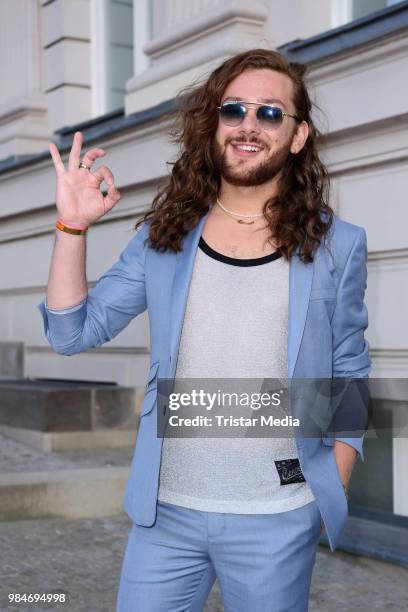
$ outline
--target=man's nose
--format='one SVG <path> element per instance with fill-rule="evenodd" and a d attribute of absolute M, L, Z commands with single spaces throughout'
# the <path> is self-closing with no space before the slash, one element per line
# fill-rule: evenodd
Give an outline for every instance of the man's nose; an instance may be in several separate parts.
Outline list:
<path fill-rule="evenodd" d="M 260 129 L 256 114 L 257 113 L 257 109 L 258 108 L 248 107 L 247 112 L 242 122 L 240 127 L 253 131 L 258 131 L 259 133 Z"/>

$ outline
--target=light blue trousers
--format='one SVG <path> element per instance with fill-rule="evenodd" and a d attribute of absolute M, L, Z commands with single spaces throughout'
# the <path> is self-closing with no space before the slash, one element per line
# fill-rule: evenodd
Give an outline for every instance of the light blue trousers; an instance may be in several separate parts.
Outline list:
<path fill-rule="evenodd" d="M 130 532 L 123 562 L 118 594 L 116 612 L 201 612 L 214 582 L 218 578 L 225 612 L 307 612 L 311 578 L 320 534 L 321 516 L 315 501 L 291 511 L 269 514 L 236 514 L 199 511 L 158 501 L 156 522 L 151 528 L 133 524 Z"/>

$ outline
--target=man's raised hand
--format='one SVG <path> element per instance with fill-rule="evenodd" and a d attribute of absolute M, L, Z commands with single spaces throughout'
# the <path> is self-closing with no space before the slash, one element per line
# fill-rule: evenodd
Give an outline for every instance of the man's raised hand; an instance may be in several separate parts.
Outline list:
<path fill-rule="evenodd" d="M 69 156 L 68 169 L 66 169 L 61 159 L 58 149 L 54 143 L 49 143 L 49 149 L 54 165 L 57 177 L 57 185 L 56 202 L 59 218 L 67 224 L 90 226 L 112 209 L 118 202 L 120 198 L 120 193 L 115 187 L 113 174 L 107 166 L 102 166 L 92 172 L 92 166 L 98 157 L 106 155 L 105 151 L 100 148 L 94 148 L 86 152 L 81 162 L 80 156 L 83 139 L 81 132 L 76 132 Z M 100 187 L 103 181 L 107 186 L 107 195 L 103 196 Z M 79 168 L 80 162 L 91 169 Z"/>

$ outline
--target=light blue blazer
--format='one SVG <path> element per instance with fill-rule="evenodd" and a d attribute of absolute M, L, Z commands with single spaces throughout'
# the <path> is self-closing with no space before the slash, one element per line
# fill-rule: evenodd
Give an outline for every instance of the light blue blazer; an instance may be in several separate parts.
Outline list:
<path fill-rule="evenodd" d="M 145 244 L 149 226 L 143 224 L 130 241 L 115 264 L 102 276 L 83 302 L 71 308 L 55 311 L 48 309 L 45 298 L 38 306 L 43 318 L 45 334 L 54 350 L 60 354 L 69 356 L 106 343 L 116 336 L 135 317 L 147 309 L 150 323 L 151 359 L 135 449 L 125 494 L 124 507 L 131 519 L 138 524 L 149 527 L 155 522 L 163 437 L 157 437 L 157 378 L 174 378 L 189 285 L 199 240 L 208 212 L 186 236 L 181 253 L 159 253 Z M 295 253 L 290 262 L 288 350 L 288 378 L 327 378 L 338 377 L 367 378 L 371 368 L 368 343 L 363 336 L 369 320 L 364 300 L 367 275 L 367 257 L 366 234 L 364 228 L 342 221 L 335 215 L 330 234 L 330 251 L 320 244 L 312 264 L 304 264 Z M 322 516 L 331 550 L 335 550 L 348 516 L 347 500 L 339 476 L 333 452 L 334 437 L 324 436 L 318 438 L 296 438 L 301 469 L 314 494 Z M 363 437 L 340 438 L 355 448 L 363 461 Z"/>

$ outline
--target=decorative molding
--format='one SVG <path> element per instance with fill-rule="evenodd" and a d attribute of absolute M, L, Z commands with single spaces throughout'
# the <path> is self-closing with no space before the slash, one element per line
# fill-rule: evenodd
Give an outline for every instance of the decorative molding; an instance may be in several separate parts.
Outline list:
<path fill-rule="evenodd" d="M 408 349 L 388 348 L 372 348 L 370 345 L 370 356 L 372 360 L 372 366 L 371 378 L 394 379 L 403 378 L 401 379 L 408 380 Z"/>
<path fill-rule="evenodd" d="M 370 348 L 370 356 L 374 359 L 389 359 L 406 361 L 408 367 L 408 349 L 402 349 L 380 348 Z"/>
<path fill-rule="evenodd" d="M 123 345 L 114 347 L 109 346 L 96 347 L 87 349 L 86 353 L 91 353 L 98 354 L 123 356 L 124 355 L 150 355 L 150 349 L 147 347 L 128 347 Z M 26 354 L 34 355 L 39 353 L 46 354 L 55 354 L 55 352 L 51 346 L 47 346 L 29 345 L 25 344 L 24 349 Z"/>
<path fill-rule="evenodd" d="M 155 59 L 162 56 L 171 49 L 182 47 L 189 44 L 193 40 L 205 36 L 206 32 L 223 28 L 231 22 L 240 21 L 257 25 L 261 25 L 268 19 L 268 9 L 257 2 L 249 4 L 236 1 L 233 3 L 224 0 L 224 3 L 214 10 L 209 11 L 206 15 L 198 15 L 191 20 L 178 27 L 171 33 L 155 38 L 145 45 L 144 52 Z"/>
<path fill-rule="evenodd" d="M 311 65 L 309 71 L 309 77 L 316 83 L 320 85 L 333 80 L 338 80 L 345 77 L 359 72 L 369 65 L 376 65 L 387 64 L 392 60 L 406 58 L 408 46 L 407 31 L 403 31 L 393 35 L 390 39 L 383 41 L 380 45 L 378 40 L 374 40 L 367 43 L 359 49 L 359 53 L 356 53 L 354 49 L 350 49 L 345 53 L 323 59 L 320 63 Z"/>
<path fill-rule="evenodd" d="M 403 263 L 408 264 L 408 248 L 406 249 L 392 249 L 381 251 L 370 251 L 368 254 L 368 263 L 379 262 L 385 265 L 390 264 L 398 264 Z"/>
<path fill-rule="evenodd" d="M 374 43 L 378 45 L 378 41 L 387 37 L 397 37 L 399 32 L 408 30 L 408 2 L 401 2 L 393 6 L 386 8 L 359 19 L 304 40 L 295 40 L 279 47 L 278 51 L 284 54 L 292 61 L 309 64 L 330 61 L 334 55 L 337 59 L 346 54 L 358 56 L 355 50 L 363 45 Z"/>
<path fill-rule="evenodd" d="M 127 95 L 125 101 L 126 113 L 135 112 L 147 107 L 150 99 L 164 100 L 169 95 L 175 95 L 177 90 L 186 83 L 199 78 L 202 73 L 213 69 L 228 56 L 254 46 L 260 46 L 269 12 L 264 3 L 256 0 L 249 4 L 246 0 L 225 0 L 214 2 L 199 2 L 194 5 L 193 16 L 191 16 L 191 3 L 181 3 L 177 8 L 177 20 L 167 4 L 168 13 L 161 14 L 157 11 L 162 6 L 156 3 L 154 16 L 160 15 L 163 22 L 159 34 L 144 46 L 143 52 L 152 59 L 151 65 L 143 72 L 132 77 L 126 84 Z"/>
<path fill-rule="evenodd" d="M 36 225 L 29 226 L 20 230 L 8 232 L 0 231 L 0 245 L 12 242 L 31 239 L 54 234 L 56 230 L 55 225 L 56 210 L 54 205 L 47 207 L 50 217 L 52 214 L 52 221 L 47 219 L 47 224 L 38 226 L 38 220 Z M 121 207 L 120 211 L 111 211 L 108 218 L 100 220 L 94 227 L 126 220 L 127 219 L 133 219 L 136 221 L 137 217 L 147 211 L 148 206 L 126 207 L 128 208 Z M 1 288 L 0 290 L 0 296 L 6 294 Z M 20 213 L 19 217 L 25 217 L 24 213 Z M 121 188 L 122 195 L 124 190 Z M 0 228 L 4 222 L 3 219 Z M 21 218 L 20 223 L 21 226 Z"/>
<path fill-rule="evenodd" d="M 344 129 L 329 132 L 323 135 L 320 141 L 320 151 L 332 177 L 381 165 L 382 167 L 386 165 L 405 162 L 408 158 L 408 112 L 395 116 L 387 117 L 383 119 L 351 126 Z"/>
<path fill-rule="evenodd" d="M 0 157 L 24 152 L 29 153 L 41 146 L 51 133 L 48 121 L 46 99 L 42 90 L 43 72 L 40 38 L 40 14 L 41 8 L 38 3 L 30 0 L 19 0 L 19 2 L 1 2 L 0 22 L 2 30 L 0 38 L 0 53 L 2 65 L 2 101 L 0 111 L 1 120 L 0 135 Z"/>
<path fill-rule="evenodd" d="M 44 51 L 45 50 L 49 49 L 58 44 L 62 42 L 68 41 L 79 42 L 83 42 L 90 43 L 92 39 L 88 38 L 71 36 L 63 36 L 43 46 Z"/>
<path fill-rule="evenodd" d="M 71 88 L 90 90 L 92 86 L 78 83 L 66 82 L 62 82 L 57 85 L 45 90 L 46 94 L 50 93 L 65 87 L 73 87 Z"/>
<path fill-rule="evenodd" d="M 128 115 L 124 115 L 123 109 L 118 109 L 109 113 L 104 116 L 83 121 L 55 131 L 54 141 L 57 145 L 61 154 L 67 153 L 71 149 L 73 134 L 79 130 L 83 132 L 83 146 L 86 147 L 104 139 L 123 138 L 125 133 L 131 132 L 130 138 L 135 138 L 136 127 L 138 135 L 146 136 L 155 132 L 159 129 L 166 129 L 170 126 L 169 122 L 175 111 L 174 100 L 168 100 L 145 110 Z M 41 164 L 47 165 L 50 161 L 50 156 L 48 151 L 41 152 L 28 155 L 20 155 L 0 160 L 0 174 L 11 175 L 11 173 L 21 172 L 25 173 L 29 167 L 37 169 L 43 167 Z"/>

